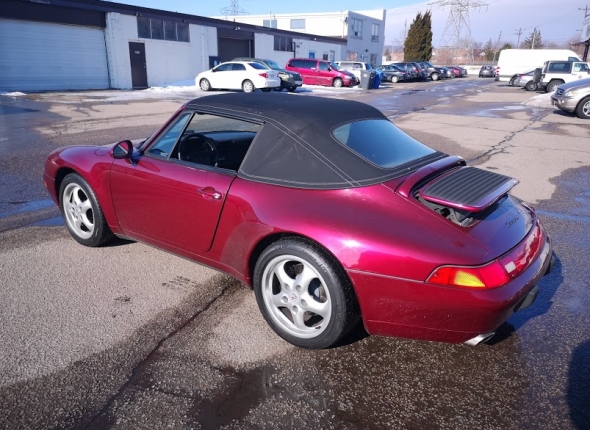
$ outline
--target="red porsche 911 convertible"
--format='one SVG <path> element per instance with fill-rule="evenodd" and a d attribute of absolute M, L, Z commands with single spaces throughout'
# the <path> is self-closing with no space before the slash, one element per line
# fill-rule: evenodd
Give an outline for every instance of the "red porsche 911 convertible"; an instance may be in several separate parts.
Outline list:
<path fill-rule="evenodd" d="M 358 102 L 306 96 L 235 93 L 203 97 L 184 104 L 156 134 L 136 145 L 127 140 L 108 146 L 79 146 L 57 149 L 46 159 L 44 180 L 49 193 L 60 208 L 72 238 L 87 246 L 101 246 L 115 235 L 141 241 L 227 273 L 253 288 L 261 313 L 276 333 L 290 343 L 305 348 L 326 348 L 338 342 L 361 318 L 367 333 L 474 345 L 493 336 L 495 330 L 515 312 L 532 304 L 539 290 L 535 283 L 550 270 L 552 259 L 550 239 L 532 208 L 507 193 L 518 181 L 496 173 L 466 165 L 463 159 L 433 150 L 402 132 L 375 108 Z"/>

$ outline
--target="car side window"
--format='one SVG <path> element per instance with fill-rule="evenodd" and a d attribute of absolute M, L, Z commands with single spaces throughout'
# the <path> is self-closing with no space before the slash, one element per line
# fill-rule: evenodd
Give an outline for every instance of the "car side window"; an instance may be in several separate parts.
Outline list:
<path fill-rule="evenodd" d="M 320 62 L 319 65 L 319 70 L 322 71 L 328 71 L 330 70 L 328 64 L 326 63 Z"/>
<path fill-rule="evenodd" d="M 196 113 L 192 118 L 184 130 L 171 154 L 171 159 L 201 167 L 206 166 L 234 171 L 238 170 L 251 144 L 262 125 L 238 119 L 203 113 Z"/>
<path fill-rule="evenodd" d="M 224 63 L 226 64 L 222 64 L 215 68 L 215 71 L 219 72 L 222 71 L 228 71 L 232 70 L 232 67 L 233 63 Z"/>
<path fill-rule="evenodd" d="M 234 63 L 232 66 L 232 70 L 235 71 L 241 71 L 246 70 L 245 66 L 242 64 Z"/>
<path fill-rule="evenodd" d="M 588 68 L 587 64 L 583 63 L 576 63 L 574 66 L 574 72 L 584 72 L 588 70 Z"/>
<path fill-rule="evenodd" d="M 147 153 L 167 159 L 175 144 L 186 125 L 192 114 L 190 111 L 180 114 L 177 118 L 159 138 L 148 148 Z"/>

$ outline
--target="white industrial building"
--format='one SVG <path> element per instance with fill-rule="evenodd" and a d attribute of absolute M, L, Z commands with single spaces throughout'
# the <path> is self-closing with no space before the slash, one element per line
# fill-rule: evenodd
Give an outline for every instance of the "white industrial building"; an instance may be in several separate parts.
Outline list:
<path fill-rule="evenodd" d="M 339 52 L 331 53 L 325 50 L 319 51 L 312 47 L 301 45 L 296 47 L 295 53 L 297 57 L 305 57 L 325 59 L 330 61 L 351 60 L 366 62 L 376 65 L 380 65 L 384 46 L 384 38 L 386 13 L 385 9 L 365 11 L 349 11 L 322 13 L 281 14 L 251 15 L 242 15 L 222 17 L 217 18 L 229 20 L 229 21 L 298 32 L 310 35 L 321 35 L 346 40 L 346 44 L 341 46 Z"/>
<path fill-rule="evenodd" d="M 304 49 L 308 52 L 333 53 L 335 61 L 341 59 L 342 48 L 348 43 L 343 38 L 309 34 L 217 19 L 139 7 L 98 0 L 0 0 L 0 91 L 28 91 L 142 88 L 167 85 L 174 82 L 189 79 L 221 62 L 242 56 L 274 59 L 280 64 L 299 54 L 298 49 Z"/>

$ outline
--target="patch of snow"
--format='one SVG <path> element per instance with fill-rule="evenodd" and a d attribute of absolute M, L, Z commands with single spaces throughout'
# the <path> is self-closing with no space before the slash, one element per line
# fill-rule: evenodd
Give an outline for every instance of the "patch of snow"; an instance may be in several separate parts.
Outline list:
<path fill-rule="evenodd" d="M 551 103 L 551 95 L 554 93 L 546 93 L 544 94 L 540 94 L 533 97 L 527 101 L 526 101 L 521 104 L 528 106 L 542 108 L 552 109 L 553 107 Z"/>
<path fill-rule="evenodd" d="M 15 97 L 20 96 L 24 96 L 27 94 L 20 92 L 0 92 L 0 95 L 7 96 Z"/>

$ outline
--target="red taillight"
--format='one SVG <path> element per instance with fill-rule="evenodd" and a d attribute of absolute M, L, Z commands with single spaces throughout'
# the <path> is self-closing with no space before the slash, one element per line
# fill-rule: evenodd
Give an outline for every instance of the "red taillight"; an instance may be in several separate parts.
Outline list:
<path fill-rule="evenodd" d="M 259 73 L 259 76 L 266 78 L 268 78 L 268 74 L 265 72 L 261 72 L 263 73 Z"/>
<path fill-rule="evenodd" d="M 484 266 L 478 267 L 444 266 L 438 268 L 428 277 L 427 282 L 442 285 L 467 288 L 486 289 L 499 287 L 505 285 L 510 280 L 507 272 L 497 260 L 494 261 Z"/>

